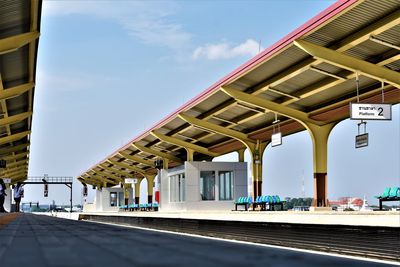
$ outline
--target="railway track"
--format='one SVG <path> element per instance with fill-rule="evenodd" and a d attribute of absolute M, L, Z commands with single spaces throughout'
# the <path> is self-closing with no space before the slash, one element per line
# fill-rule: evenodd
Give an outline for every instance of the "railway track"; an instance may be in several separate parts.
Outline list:
<path fill-rule="evenodd" d="M 333 225 L 292 224 L 286 223 L 248 222 L 192 219 L 137 217 L 93 215 L 81 215 L 80 219 L 85 220 L 143 227 L 176 232 L 195 234 L 206 236 L 265 244 L 296 248 L 363 257 L 400 262 L 400 229 L 392 227 L 355 226 Z"/>

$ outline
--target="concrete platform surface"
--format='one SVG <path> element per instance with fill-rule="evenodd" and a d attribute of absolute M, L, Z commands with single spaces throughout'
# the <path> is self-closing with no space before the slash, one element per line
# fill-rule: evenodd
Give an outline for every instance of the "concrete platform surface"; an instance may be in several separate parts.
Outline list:
<path fill-rule="evenodd" d="M 400 227 L 400 211 L 347 212 L 317 212 L 305 211 L 301 212 L 287 211 L 270 211 L 266 212 L 254 211 L 231 211 L 225 212 L 217 211 L 179 212 L 150 212 L 140 211 L 130 212 L 120 211 L 118 212 L 86 212 L 82 214 L 117 216 L 158 217 L 163 218 L 200 219 L 235 221 L 260 222 L 294 223 L 303 224 L 319 224 L 338 225 L 371 226 Z"/>
<path fill-rule="evenodd" d="M 307 253 L 255 245 L 235 243 L 224 241 L 165 233 L 108 225 L 29 214 L 22 214 L 7 223 L 0 230 L 0 267 L 27 266 L 33 267 L 40 266 L 94 266 L 98 267 L 105 266 L 197 266 L 272 266 L 276 267 L 285 266 L 305 266 L 309 267 L 316 266 L 370 266 L 391 266 L 388 264 Z"/>

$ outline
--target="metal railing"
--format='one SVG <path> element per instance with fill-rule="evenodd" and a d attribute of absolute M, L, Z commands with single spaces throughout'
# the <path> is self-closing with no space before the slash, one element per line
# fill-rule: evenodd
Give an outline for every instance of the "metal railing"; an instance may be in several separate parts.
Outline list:
<path fill-rule="evenodd" d="M 71 185 L 73 181 L 73 177 L 69 177 L 65 176 L 66 177 L 60 176 L 29 176 L 27 180 L 24 181 L 24 183 L 35 183 L 39 182 L 41 183 L 45 181 L 48 183 L 71 183 Z"/>

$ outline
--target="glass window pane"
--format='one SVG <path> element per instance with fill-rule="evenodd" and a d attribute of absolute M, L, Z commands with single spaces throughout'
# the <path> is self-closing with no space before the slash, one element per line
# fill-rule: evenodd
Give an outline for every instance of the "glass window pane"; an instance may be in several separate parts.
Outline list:
<path fill-rule="evenodd" d="M 204 200 L 215 200 L 215 175 L 214 171 L 201 171 L 200 174 L 200 189 L 201 199 Z"/>
<path fill-rule="evenodd" d="M 110 195 L 110 206 L 113 207 L 117 206 L 117 193 L 115 192 L 111 192 Z"/>
<path fill-rule="evenodd" d="M 170 185 L 170 202 L 181 202 L 185 201 L 185 178 L 184 174 L 178 174 L 169 177 Z"/>
<path fill-rule="evenodd" d="M 219 199 L 222 200 L 233 200 L 233 172 L 231 171 L 220 171 L 219 174 Z"/>
<path fill-rule="evenodd" d="M 125 205 L 125 203 L 124 192 L 118 192 L 118 199 L 119 203 L 118 204 L 119 206 L 124 205 Z"/>

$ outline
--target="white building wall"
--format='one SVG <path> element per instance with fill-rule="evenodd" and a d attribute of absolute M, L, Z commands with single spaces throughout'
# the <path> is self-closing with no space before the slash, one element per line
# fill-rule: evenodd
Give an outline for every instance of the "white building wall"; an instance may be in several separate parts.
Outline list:
<path fill-rule="evenodd" d="M 232 210 L 234 207 L 234 200 L 241 196 L 247 196 L 247 163 L 243 162 L 185 162 L 185 165 L 167 171 L 162 169 L 161 174 L 161 191 L 160 211 L 182 211 L 205 210 Z M 200 189 L 200 171 L 212 171 L 216 172 L 215 178 L 216 182 L 215 187 L 215 200 L 205 201 L 201 200 Z M 219 201 L 218 175 L 218 171 L 233 171 L 234 190 L 233 195 L 233 200 L 227 200 Z M 169 176 L 183 172 L 185 173 L 185 202 L 170 202 Z"/>
<path fill-rule="evenodd" d="M 94 203 L 96 210 L 96 211 L 103 212 L 116 212 L 119 210 L 119 206 L 125 204 L 123 203 L 119 203 L 118 198 L 118 194 L 121 193 L 123 194 L 124 190 L 123 188 L 102 188 L 102 190 L 96 190 L 96 195 Z M 117 206 L 113 206 L 113 208 L 110 204 L 110 194 L 113 192 L 117 193 Z M 133 203 L 132 194 L 130 194 L 129 203 Z"/>
<path fill-rule="evenodd" d="M 6 197 L 5 195 L 5 200 L 4 205 L 3 205 L 5 209 L 7 212 L 11 212 L 12 196 L 11 188 L 9 186 L 5 191 L 5 192 L 7 195 Z"/>

